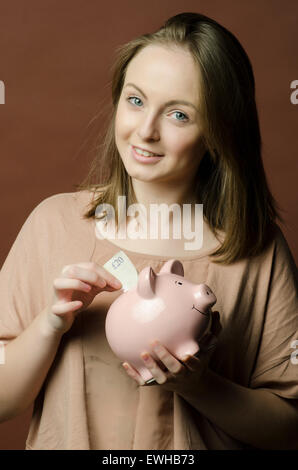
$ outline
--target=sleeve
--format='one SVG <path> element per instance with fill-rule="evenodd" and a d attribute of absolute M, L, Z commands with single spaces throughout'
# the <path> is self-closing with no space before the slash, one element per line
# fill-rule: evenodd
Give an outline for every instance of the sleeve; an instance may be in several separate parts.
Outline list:
<path fill-rule="evenodd" d="M 49 227 L 51 224 L 50 210 L 51 204 L 48 205 L 49 197 L 40 203 L 31 213 L 26 220 L 16 238 L 5 260 L 0 272 L 0 296 L 1 300 L 0 321 L 0 339 L 4 343 L 18 336 L 48 304 L 51 292 L 49 282 L 50 282 L 49 273 L 51 245 L 51 237 L 49 231 Z"/>
<path fill-rule="evenodd" d="M 278 228 L 271 268 L 267 305 L 259 349 L 250 383 L 250 388 L 265 388 L 280 396 L 285 398 L 298 399 L 298 305 L 297 268 L 287 243 L 280 229 Z"/>

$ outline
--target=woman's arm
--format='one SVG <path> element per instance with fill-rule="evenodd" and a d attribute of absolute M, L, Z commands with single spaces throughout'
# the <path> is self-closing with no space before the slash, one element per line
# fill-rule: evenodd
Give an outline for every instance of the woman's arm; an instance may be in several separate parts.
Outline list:
<path fill-rule="evenodd" d="M 159 387 L 176 393 L 214 424 L 236 440 L 260 449 L 298 450 L 298 400 L 286 400 L 264 388 L 254 389 L 244 387 L 217 374 L 208 367 L 209 361 L 212 354 L 212 348 L 200 349 L 199 357 L 189 356 L 179 362 L 160 342 L 154 342 L 151 346 L 167 370 L 162 370 L 160 366 L 148 352 L 146 360 L 144 353 L 141 356 L 144 363 L 155 379 Z M 141 376 L 127 361 L 123 365 L 129 375 L 141 385 L 146 386 Z M 215 345 L 215 337 L 211 336 L 209 343 Z"/>
<path fill-rule="evenodd" d="M 38 394 L 55 357 L 62 336 L 62 332 L 51 330 L 45 317 L 45 313 L 43 310 L 34 320 L 20 335 L 5 345 L 5 362 L 0 367 L 0 422 L 11 419 L 25 411 L 34 401 Z"/>
<path fill-rule="evenodd" d="M 208 419 L 232 437 L 240 441 L 261 449 L 298 450 L 298 408 L 295 401 L 292 403 L 272 393 L 266 389 L 252 389 L 244 387 L 218 375 L 208 368 L 198 389 L 186 394 L 180 393 L 183 398 Z"/>
<path fill-rule="evenodd" d="M 209 363 L 221 329 L 218 312 L 212 312 L 213 316 L 212 327 L 212 332 L 205 344 L 200 343 L 201 348 L 198 356 L 189 356 L 179 361 L 163 345 L 156 341 L 150 345 L 167 370 L 162 370 L 160 366 L 148 352 L 148 358 L 141 354 L 144 363 L 161 388 L 177 393 L 210 421 L 236 440 L 260 449 L 298 450 L 298 400 L 287 400 L 276 395 L 266 388 L 247 388 L 229 380 L 217 374 L 209 368 Z M 141 385 L 145 385 L 143 379 L 129 363 L 122 364 L 129 375 Z"/>
<path fill-rule="evenodd" d="M 5 345 L 5 363 L 0 366 L 0 422 L 11 418 L 25 411 L 35 400 L 41 388 L 54 359 L 62 337 L 71 327 L 77 314 L 89 306 L 96 295 L 103 291 L 112 292 L 120 288 L 122 284 L 101 266 L 91 262 L 83 262 L 72 265 L 66 265 L 62 270 L 59 278 L 54 279 L 54 286 L 53 305 L 44 309 L 20 335 Z"/>

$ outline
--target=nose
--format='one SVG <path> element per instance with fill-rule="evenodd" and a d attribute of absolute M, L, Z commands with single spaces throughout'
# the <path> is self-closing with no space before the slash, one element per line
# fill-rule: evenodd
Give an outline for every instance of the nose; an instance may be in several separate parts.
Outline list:
<path fill-rule="evenodd" d="M 141 122 L 138 129 L 138 136 L 144 141 L 156 141 L 160 140 L 160 133 L 158 127 L 157 119 L 154 118 L 154 116 L 148 114 Z"/>

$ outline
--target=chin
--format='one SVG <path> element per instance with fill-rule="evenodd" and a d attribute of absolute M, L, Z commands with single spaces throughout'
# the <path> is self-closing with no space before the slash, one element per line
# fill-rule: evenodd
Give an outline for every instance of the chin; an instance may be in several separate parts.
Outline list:
<path fill-rule="evenodd" d="M 145 182 L 152 182 L 157 181 L 159 177 L 155 175 L 156 176 L 154 176 L 148 172 L 142 171 L 129 171 L 131 172 L 127 172 L 132 179 L 133 177 L 133 179 Z"/>
<path fill-rule="evenodd" d="M 138 169 L 138 164 L 134 164 L 134 162 L 130 162 L 128 163 L 123 161 L 124 166 L 127 173 L 131 178 L 142 181 L 155 181 L 160 175 L 156 173 L 155 169 L 151 168 L 147 167 L 139 167 Z"/>

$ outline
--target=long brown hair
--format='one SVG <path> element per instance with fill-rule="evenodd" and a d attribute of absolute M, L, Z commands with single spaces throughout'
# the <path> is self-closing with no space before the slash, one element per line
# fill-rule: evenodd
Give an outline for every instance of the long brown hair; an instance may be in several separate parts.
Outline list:
<path fill-rule="evenodd" d="M 115 117 L 128 65 L 132 59 L 140 50 L 149 45 L 179 46 L 190 52 L 200 68 L 202 79 L 202 110 L 204 125 L 204 137 L 207 150 L 198 169 L 196 194 L 197 202 L 203 204 L 205 219 L 216 236 L 219 230 L 225 234 L 223 244 L 211 254 L 214 262 L 228 264 L 243 258 L 259 254 L 271 239 L 277 219 L 284 222 L 278 211 L 281 211 L 268 188 L 261 155 L 261 140 L 258 116 L 255 99 L 255 83 L 251 63 L 245 51 L 234 35 L 214 20 L 198 13 L 182 13 L 168 19 L 162 27 L 155 32 L 138 37 L 117 48 L 116 55 L 112 68 L 112 108 L 111 117 L 100 150 L 92 161 L 88 175 L 81 184 L 77 185 L 77 189 L 93 191 L 95 196 L 89 210 L 83 216 L 87 218 L 94 217 L 96 208 L 99 204 L 107 203 L 113 205 L 117 217 L 117 199 L 121 194 L 126 196 L 128 205 L 136 202 L 130 178 L 125 169 L 115 143 L 114 128 Z"/>

